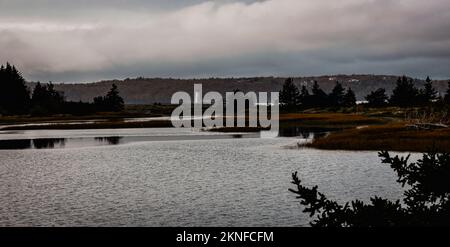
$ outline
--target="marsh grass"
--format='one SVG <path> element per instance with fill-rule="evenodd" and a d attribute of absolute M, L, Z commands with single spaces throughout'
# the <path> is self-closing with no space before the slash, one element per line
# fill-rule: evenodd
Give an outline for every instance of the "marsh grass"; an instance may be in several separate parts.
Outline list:
<path fill-rule="evenodd" d="M 304 145 L 306 146 L 320 149 L 339 150 L 382 150 L 397 151 L 428 152 L 431 146 L 438 152 L 450 152 L 450 128 L 435 129 L 429 130 L 415 130 L 408 127 L 408 123 L 404 122 L 392 123 L 380 126 L 369 126 L 365 128 L 357 129 L 349 129 L 332 133 L 328 136 L 316 139 L 312 142 Z"/>

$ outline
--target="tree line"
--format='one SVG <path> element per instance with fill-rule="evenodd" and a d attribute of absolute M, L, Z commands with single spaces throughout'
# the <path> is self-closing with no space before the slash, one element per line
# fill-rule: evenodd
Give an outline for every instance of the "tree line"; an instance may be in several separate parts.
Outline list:
<path fill-rule="evenodd" d="M 328 94 L 323 91 L 315 80 L 311 91 L 311 94 L 304 84 L 299 91 L 298 87 L 294 83 L 292 78 L 288 78 L 285 82 L 281 91 L 280 92 L 280 103 L 282 104 L 282 108 L 286 110 L 293 110 L 301 108 L 324 107 L 351 107 L 356 105 L 356 97 L 354 92 L 351 88 L 345 89 L 344 88 L 341 83 L 337 82 L 335 86 L 332 91 Z"/>
<path fill-rule="evenodd" d="M 32 91 L 29 90 L 23 77 L 16 67 L 8 63 L 0 66 L 0 115 L 20 115 L 29 114 L 37 116 L 41 116 L 59 114 L 65 114 L 82 115 L 91 114 L 97 112 L 116 112 L 124 110 L 124 100 L 120 95 L 117 86 L 113 83 L 109 92 L 104 96 L 98 96 L 93 99 L 93 103 L 87 102 L 82 102 L 66 101 L 63 93 L 54 89 L 54 85 L 50 82 L 46 84 L 42 84 L 38 82 Z"/>
<path fill-rule="evenodd" d="M 292 78 L 288 78 L 285 82 L 280 93 L 280 101 L 283 109 L 288 111 L 319 107 L 351 107 L 356 105 L 356 99 L 354 91 L 351 88 L 345 89 L 338 80 L 332 91 L 328 94 L 322 90 L 315 80 L 311 92 L 304 85 L 299 89 L 294 83 Z M 413 80 L 403 76 L 398 78 L 396 85 L 390 97 L 386 94 L 385 88 L 380 88 L 368 94 L 365 98 L 369 107 L 377 107 L 394 106 L 403 107 L 424 106 L 433 103 L 439 103 L 450 104 L 450 80 L 447 91 L 443 98 L 439 96 L 432 84 L 432 80 L 427 76 L 424 87 L 420 89 L 415 86 Z"/>

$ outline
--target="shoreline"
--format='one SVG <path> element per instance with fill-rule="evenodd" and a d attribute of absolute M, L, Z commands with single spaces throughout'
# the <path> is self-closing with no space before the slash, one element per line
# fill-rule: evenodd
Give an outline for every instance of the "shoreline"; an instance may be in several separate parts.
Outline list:
<path fill-rule="evenodd" d="M 434 147 L 437 152 L 450 152 L 450 128 L 445 125 L 440 125 L 435 129 L 417 129 L 411 128 L 411 123 L 403 120 L 398 117 L 386 116 L 382 114 L 352 113 L 334 113 L 321 112 L 317 113 L 284 113 L 280 115 L 280 129 L 299 129 L 305 132 L 330 131 L 329 135 L 314 138 L 312 142 L 300 145 L 304 147 L 326 150 L 372 151 L 386 150 L 390 151 L 429 152 L 429 147 Z M 69 130 L 78 129 L 112 129 L 135 128 L 173 128 L 171 121 L 165 118 L 170 116 L 143 114 L 103 114 L 92 116 L 60 116 L 33 118 L 20 117 L 0 117 L 0 131 L 38 130 L 47 129 Z M 203 129 L 203 131 L 230 133 L 258 132 L 266 129 L 259 127 L 219 127 L 221 128 Z"/>

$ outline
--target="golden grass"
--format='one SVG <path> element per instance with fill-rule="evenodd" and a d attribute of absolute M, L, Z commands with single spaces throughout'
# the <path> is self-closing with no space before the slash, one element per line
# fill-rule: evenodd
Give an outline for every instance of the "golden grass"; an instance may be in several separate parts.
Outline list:
<path fill-rule="evenodd" d="M 380 126 L 370 126 L 366 128 L 358 129 L 350 129 L 339 132 L 332 133 L 325 137 L 316 139 L 311 143 L 305 145 L 307 146 L 321 149 L 340 150 L 380 150 L 399 151 L 428 152 L 433 146 L 437 152 L 450 152 L 450 128 L 430 130 L 413 130 L 406 127 L 407 123 L 392 123 Z"/>

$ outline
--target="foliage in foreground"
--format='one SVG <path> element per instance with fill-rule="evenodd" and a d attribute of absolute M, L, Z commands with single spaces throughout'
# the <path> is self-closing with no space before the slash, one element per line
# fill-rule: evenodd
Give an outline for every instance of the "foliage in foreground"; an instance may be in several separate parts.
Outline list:
<path fill-rule="evenodd" d="M 319 192 L 317 186 L 310 188 L 303 186 L 295 171 L 292 176 L 292 183 L 298 188 L 289 190 L 297 195 L 301 205 L 305 206 L 303 212 L 309 213 L 311 217 L 318 215 L 310 224 L 319 227 L 373 227 L 396 226 L 450 226 L 450 153 L 436 153 L 432 152 L 423 154 L 423 158 L 414 163 L 408 163 L 409 157 L 391 157 L 387 151 L 383 151 L 378 154 L 382 159 L 382 163 L 389 164 L 398 176 L 397 180 L 403 187 L 407 185 L 409 189 L 404 194 L 403 204 L 398 200 L 394 202 L 376 196 L 370 199 L 370 203 L 365 203 L 359 200 L 348 202 L 344 205 L 329 199 L 324 194 Z"/>

